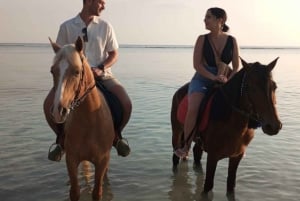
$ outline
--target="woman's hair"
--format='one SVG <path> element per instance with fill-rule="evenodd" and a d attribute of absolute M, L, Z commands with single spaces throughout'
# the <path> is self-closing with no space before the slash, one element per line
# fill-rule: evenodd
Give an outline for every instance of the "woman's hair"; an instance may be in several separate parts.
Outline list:
<path fill-rule="evenodd" d="M 216 7 L 214 7 L 212 8 L 207 9 L 211 12 L 212 16 L 213 15 L 218 19 L 223 19 L 224 21 L 224 23 L 222 29 L 223 32 L 227 32 L 229 30 L 229 26 L 227 24 L 226 26 L 227 15 L 224 9 Z"/>

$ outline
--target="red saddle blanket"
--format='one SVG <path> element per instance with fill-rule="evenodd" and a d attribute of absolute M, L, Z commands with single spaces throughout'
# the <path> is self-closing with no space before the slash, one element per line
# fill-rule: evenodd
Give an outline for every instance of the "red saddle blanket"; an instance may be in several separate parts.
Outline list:
<path fill-rule="evenodd" d="M 212 101 L 213 97 L 212 95 L 207 102 L 205 106 L 204 110 L 201 115 L 202 115 L 200 124 L 199 125 L 199 131 L 201 132 L 206 128 L 208 123 L 211 106 Z M 188 102 L 188 95 L 186 95 L 181 101 L 178 108 L 177 113 L 177 118 L 180 123 L 184 124 L 187 112 Z"/>

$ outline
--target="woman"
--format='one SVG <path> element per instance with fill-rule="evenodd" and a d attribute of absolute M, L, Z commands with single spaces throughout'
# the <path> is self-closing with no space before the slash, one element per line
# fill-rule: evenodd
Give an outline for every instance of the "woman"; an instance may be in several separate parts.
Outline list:
<path fill-rule="evenodd" d="M 229 79 L 238 71 L 239 65 L 239 52 L 236 38 L 225 33 L 230 29 L 225 23 L 227 18 L 226 12 L 220 8 L 214 7 L 207 10 L 204 21 L 206 29 L 210 31 L 208 34 L 200 35 L 197 40 L 194 49 L 193 62 L 193 66 L 196 71 L 189 85 L 188 96 L 188 106 L 187 113 L 184 125 L 184 134 L 185 144 L 183 148 L 175 150 L 175 154 L 179 157 L 187 157 L 194 136 L 193 129 L 195 126 L 198 113 L 201 102 L 204 96 L 208 90 L 208 86 L 215 82 L 227 83 L 227 78 L 223 72 L 218 72 L 218 68 L 232 62 L 232 72 Z"/>

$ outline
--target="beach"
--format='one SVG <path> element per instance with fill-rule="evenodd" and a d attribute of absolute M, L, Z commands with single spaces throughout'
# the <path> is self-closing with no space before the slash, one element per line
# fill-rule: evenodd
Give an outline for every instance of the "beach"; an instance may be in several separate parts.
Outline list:
<path fill-rule="evenodd" d="M 128 139 L 132 152 L 127 158 L 118 157 L 116 150 L 112 148 L 108 179 L 104 185 L 104 196 L 102 200 L 109 201 L 180 201 L 207 200 L 202 197 L 201 193 L 205 175 L 206 153 L 202 161 L 202 168 L 194 169 L 192 158 L 186 162 L 180 163 L 178 173 L 173 173 L 172 168 L 172 154 L 170 112 L 172 97 L 176 90 L 191 79 L 194 72 L 192 65 L 193 48 L 189 47 L 169 47 L 122 46 L 120 50 L 119 60 L 112 70 L 125 87 L 133 103 L 133 109 L 132 116 L 123 133 L 124 137 Z M 21 44 L 0 45 L 0 161 L 0 200 L 7 201 L 41 201 L 68 200 L 68 177 L 64 159 L 59 163 L 48 161 L 47 156 L 49 147 L 55 141 L 55 136 L 46 122 L 42 109 L 43 101 L 52 85 L 50 70 L 54 53 L 49 45 Z M 280 57 L 273 73 L 274 79 L 278 85 L 277 94 L 277 106 L 279 117 L 283 124 L 282 130 L 275 136 L 269 136 L 263 133 L 260 128 L 256 130 L 256 134 L 238 168 L 236 186 L 236 200 L 243 201 L 263 200 L 268 201 L 298 201 L 300 189 L 300 159 L 299 155 L 300 147 L 300 111 L 299 107 L 300 91 L 300 71 L 297 60 L 300 55 L 300 49 L 284 48 L 249 48 L 241 48 L 241 57 L 248 62 L 254 62 L 258 61 L 264 64 L 268 64 L 276 58 Z M 228 159 L 219 161 L 216 173 L 213 192 L 209 194 L 208 200 L 220 201 L 226 200 L 226 183 Z M 79 174 L 82 192 L 81 200 L 91 201 L 91 190 L 93 183 L 92 170 L 87 176 L 85 171 L 81 170 Z"/>

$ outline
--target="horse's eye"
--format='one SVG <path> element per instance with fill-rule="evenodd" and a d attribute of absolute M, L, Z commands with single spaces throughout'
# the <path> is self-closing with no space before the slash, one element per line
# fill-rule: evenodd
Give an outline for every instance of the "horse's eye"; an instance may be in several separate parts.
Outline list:
<path fill-rule="evenodd" d="M 79 70 L 75 70 L 74 73 L 75 76 L 79 76 L 80 72 Z"/>

